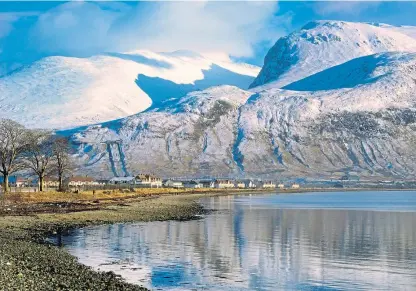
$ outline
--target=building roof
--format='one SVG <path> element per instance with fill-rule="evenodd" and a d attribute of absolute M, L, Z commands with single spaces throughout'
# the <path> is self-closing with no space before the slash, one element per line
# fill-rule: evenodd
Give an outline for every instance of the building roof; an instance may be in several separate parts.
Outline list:
<path fill-rule="evenodd" d="M 194 185 L 203 184 L 197 181 L 191 180 L 193 181 L 186 181 L 183 183 L 188 184 Z"/>
<path fill-rule="evenodd" d="M 169 179 L 168 180 L 164 180 L 164 183 L 170 182 L 175 183 L 181 183 L 182 185 L 182 181 Z"/>
<path fill-rule="evenodd" d="M 114 177 L 111 179 L 110 180 L 110 181 L 115 182 L 122 182 L 135 180 L 135 177 L 129 176 L 131 177 Z"/>

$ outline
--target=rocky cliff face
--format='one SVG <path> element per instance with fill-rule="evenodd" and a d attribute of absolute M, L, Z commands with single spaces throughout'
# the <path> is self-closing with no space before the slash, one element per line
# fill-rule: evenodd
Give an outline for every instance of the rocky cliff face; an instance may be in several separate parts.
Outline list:
<path fill-rule="evenodd" d="M 238 173 L 233 158 L 233 148 L 238 131 L 237 124 L 239 107 L 244 104 L 251 93 L 231 86 L 222 86 L 188 94 L 179 103 L 174 106 L 153 112 L 144 113 L 107 124 L 92 127 L 74 134 L 73 141 L 78 145 L 80 161 L 86 165 L 86 170 L 106 176 L 111 175 L 124 175 L 128 172 L 153 172 L 166 176 L 215 175 L 223 175 L 227 173 Z M 107 143 L 114 143 L 119 144 L 122 152 L 123 162 L 119 159 L 114 160 L 109 153 Z M 123 163 L 128 170 L 124 172 Z"/>

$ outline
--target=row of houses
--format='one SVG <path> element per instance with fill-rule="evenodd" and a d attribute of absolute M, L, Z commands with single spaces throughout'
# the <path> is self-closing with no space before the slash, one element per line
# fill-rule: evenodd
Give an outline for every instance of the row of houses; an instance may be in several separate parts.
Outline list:
<path fill-rule="evenodd" d="M 140 174 L 136 176 L 120 177 L 116 177 L 106 180 L 97 180 L 89 176 L 73 176 L 69 177 L 64 180 L 64 186 L 73 188 L 87 186 L 91 187 L 96 186 L 114 185 L 139 187 L 156 188 L 164 187 L 173 188 L 215 188 L 220 189 L 235 188 L 244 189 L 267 188 L 265 189 L 279 188 L 281 189 L 286 188 L 284 184 L 276 184 L 272 181 L 266 181 L 246 179 L 241 180 L 221 179 L 193 180 L 183 180 L 169 179 L 163 180 L 159 177 L 151 174 Z M 11 182 L 11 186 L 18 187 L 37 187 L 40 182 L 36 179 L 31 179 L 20 177 Z M 44 187 L 49 188 L 56 188 L 60 185 L 58 179 L 53 177 L 44 177 Z M 299 185 L 294 184 L 289 188 L 299 188 Z"/>
<path fill-rule="evenodd" d="M 135 177 L 115 177 L 109 180 L 109 184 L 127 184 L 154 187 L 184 188 L 229 188 L 276 188 L 276 184 L 271 181 L 237 180 L 220 179 L 206 180 L 179 180 L 171 179 L 163 180 L 160 178 L 150 175 L 139 175 Z"/>
<path fill-rule="evenodd" d="M 281 183 L 276 185 L 273 181 L 252 180 L 248 179 L 242 180 L 218 179 L 202 180 L 181 180 L 171 179 L 163 180 L 154 176 L 148 175 L 140 175 L 136 177 L 117 177 L 110 180 L 108 184 L 125 184 L 125 183 L 144 186 L 151 187 L 185 188 L 210 188 L 225 189 L 229 188 L 250 189 L 254 189 L 258 188 L 269 189 L 277 188 L 282 189 L 288 188 L 297 189 L 301 188 L 299 184 L 293 184 L 288 187 Z"/>
<path fill-rule="evenodd" d="M 107 183 L 104 181 L 96 180 L 92 177 L 86 176 L 72 176 L 64 179 L 63 184 L 70 187 L 87 186 L 95 186 L 104 185 Z M 39 187 L 39 182 L 38 178 L 13 177 L 9 181 L 10 187 L 16 187 L 20 188 L 25 187 Z M 45 177 L 43 181 L 43 186 L 47 188 L 57 188 L 59 185 L 59 180 L 54 177 Z"/>

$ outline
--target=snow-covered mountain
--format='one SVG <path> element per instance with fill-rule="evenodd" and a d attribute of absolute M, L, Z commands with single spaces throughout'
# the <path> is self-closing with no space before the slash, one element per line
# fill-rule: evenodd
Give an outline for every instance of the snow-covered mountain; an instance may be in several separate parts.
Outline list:
<path fill-rule="evenodd" d="M 122 176 L 140 172 L 152 172 L 164 176 L 176 176 L 293 177 L 338 178 L 348 173 L 377 180 L 382 177 L 413 178 L 416 170 L 416 41 L 412 36 L 414 27 L 395 27 L 384 24 L 371 24 L 334 21 L 319 21 L 307 24 L 303 29 L 278 40 L 266 56 L 264 66 L 253 83 L 258 68 L 229 61 L 215 61 L 191 52 L 157 53 L 142 51 L 125 54 L 109 54 L 80 59 L 76 58 L 51 57 L 3 76 L 0 80 L 0 108 L 3 116 L 14 118 L 30 126 L 67 128 L 74 125 L 86 125 L 60 132 L 70 136 L 74 146 L 78 171 L 103 177 Z"/>
<path fill-rule="evenodd" d="M 384 52 L 397 51 L 406 51 L 411 52 L 416 51 L 416 40 L 410 36 L 415 31 L 414 27 L 395 27 L 386 25 L 335 21 L 315 21 L 307 24 L 300 30 L 278 40 L 265 57 L 264 65 L 260 73 L 250 87 L 265 85 L 267 87 L 282 87 L 328 68 L 340 64 L 358 57 Z"/>
<path fill-rule="evenodd" d="M 154 172 L 166 175 L 187 175 L 198 172 L 207 174 L 228 172 L 234 168 L 232 156 L 239 107 L 243 105 L 252 93 L 232 86 L 222 86 L 212 88 L 199 92 L 193 92 L 182 98 L 177 106 L 167 107 L 157 111 L 141 113 L 127 118 L 105 124 L 89 127 L 78 132 L 73 135 L 73 142 L 78 145 L 80 162 L 85 170 L 106 176 L 113 175 L 119 175 L 123 176 L 133 172 L 143 171 Z"/>
<path fill-rule="evenodd" d="M 180 51 L 173 53 L 157 53 L 146 51 L 138 51 L 130 53 L 112 53 L 85 58 L 59 57 L 46 57 L 30 65 L 18 68 L 0 77 L 0 109 L 3 118 L 11 118 L 31 127 L 58 128 L 70 128 L 76 126 L 98 123 L 128 116 L 152 108 L 163 106 L 166 100 L 182 97 L 191 91 L 206 89 L 211 86 L 227 84 L 243 88 L 247 88 L 259 71 L 259 68 L 245 64 L 240 64 L 225 60 L 213 60 L 195 53 Z"/>
<path fill-rule="evenodd" d="M 256 92 L 245 91 L 232 86 L 215 87 L 201 92 L 191 93 L 180 100 L 179 105 L 137 115 L 113 122 L 83 129 L 73 135 L 73 140 L 78 146 L 78 160 L 86 166 L 85 171 L 100 175 L 124 175 L 133 172 L 154 172 L 168 176 L 210 175 L 215 176 L 257 176 L 274 177 L 291 176 L 326 177 L 354 172 L 364 177 L 393 176 L 403 178 L 411 177 L 416 171 L 415 155 L 416 143 L 416 53 L 402 53 L 396 52 L 365 56 L 328 69 L 287 86 L 286 89 L 270 88 Z"/>
<path fill-rule="evenodd" d="M 264 172 L 266 168 L 308 176 L 330 176 L 337 172 L 354 172 L 364 176 L 394 176 L 404 178 L 412 177 L 416 169 L 415 157 L 416 119 L 416 53 L 383 53 L 359 58 L 329 69 L 285 87 L 302 90 L 296 91 L 283 90 L 275 88 L 262 91 L 250 98 L 250 102 L 241 108 L 239 127 L 243 137 L 236 146 L 243 160 L 244 171 L 248 173 Z"/>

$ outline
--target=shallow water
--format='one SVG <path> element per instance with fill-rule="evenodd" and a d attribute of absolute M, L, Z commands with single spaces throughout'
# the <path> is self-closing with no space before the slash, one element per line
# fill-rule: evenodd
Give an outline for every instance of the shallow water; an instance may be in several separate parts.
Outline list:
<path fill-rule="evenodd" d="M 111 270 L 121 275 L 130 282 L 140 284 L 155 290 L 320 290 L 324 291 L 341 290 L 416 290 L 416 192 L 348 192 L 342 193 L 323 193 L 251 196 L 234 196 L 202 199 L 203 205 L 219 210 L 197 221 L 179 222 L 173 221 L 96 226 L 72 231 L 69 235 L 62 238 L 63 245 L 83 263 L 105 271 Z"/>

